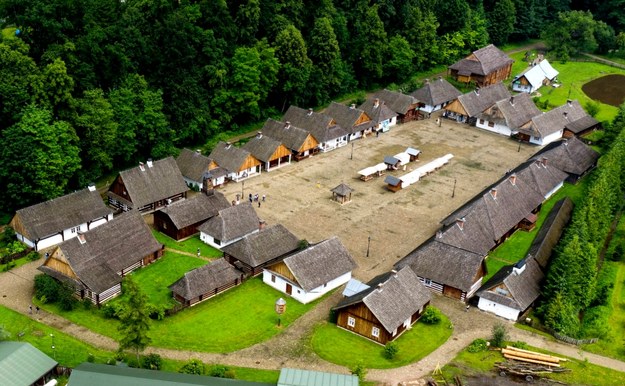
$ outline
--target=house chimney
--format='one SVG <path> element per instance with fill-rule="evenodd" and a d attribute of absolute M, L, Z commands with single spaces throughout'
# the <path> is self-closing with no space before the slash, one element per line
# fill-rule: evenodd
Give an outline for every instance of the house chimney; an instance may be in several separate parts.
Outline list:
<path fill-rule="evenodd" d="M 259 231 L 262 231 L 266 226 L 266 222 L 264 220 L 260 220 L 259 223 Z"/>
<path fill-rule="evenodd" d="M 514 96 L 511 96 L 510 99 L 510 105 L 513 106 L 514 106 Z"/>
<path fill-rule="evenodd" d="M 201 154 L 201 149 L 196 149 L 195 153 L 197 154 Z"/>
<path fill-rule="evenodd" d="M 231 144 L 230 142 L 226 142 L 225 145 L 225 149 L 230 149 L 231 145 Z"/>
<path fill-rule="evenodd" d="M 309 107 L 307 115 L 310 116 L 313 114 L 313 110 L 314 109 L 310 108 Z"/>
<path fill-rule="evenodd" d="M 206 189 L 205 192 L 206 196 L 214 196 L 215 190 L 213 189 Z"/>
<path fill-rule="evenodd" d="M 259 139 L 262 138 L 262 131 L 258 131 L 256 137 L 257 138 Z"/>
<path fill-rule="evenodd" d="M 141 171 L 145 171 L 145 168 L 143 162 L 139 162 L 139 167 Z"/>
<path fill-rule="evenodd" d="M 568 112 L 564 111 L 563 113 L 563 117 L 568 120 Z"/>
<path fill-rule="evenodd" d="M 424 83 L 427 84 L 431 83 L 430 82 L 429 78 L 426 78 Z"/>
<path fill-rule="evenodd" d="M 479 89 L 477 88 L 474 90 L 475 94 L 479 96 Z"/>
<path fill-rule="evenodd" d="M 440 230 L 439 229 L 436 233 L 436 238 L 442 238 L 443 234 L 444 233 Z"/>
<path fill-rule="evenodd" d="M 85 235 L 81 232 L 79 232 L 77 236 L 78 240 L 79 240 L 80 244 L 85 244 L 86 242 Z"/>
<path fill-rule="evenodd" d="M 516 181 L 517 177 L 516 174 L 511 174 L 513 175 L 510 175 L 509 179 L 511 183 L 513 186 L 516 185 Z"/>
<path fill-rule="evenodd" d="M 290 122 L 291 121 L 286 121 L 285 124 L 284 128 L 287 129 L 289 129 L 291 125 Z"/>
<path fill-rule="evenodd" d="M 569 99 L 568 98 L 566 102 L 568 106 L 572 106 L 572 100 Z"/>
<path fill-rule="evenodd" d="M 383 288 L 384 283 L 379 283 L 377 287 L 378 292 L 381 292 L 382 290 L 382 286 Z"/>
<path fill-rule="evenodd" d="M 440 77 L 438 78 L 441 83 L 443 81 L 443 77 L 442 76 L 438 76 Z"/>
<path fill-rule="evenodd" d="M 148 168 L 152 168 L 153 164 L 153 162 L 151 158 L 148 158 L 147 160 L 147 164 Z"/>
<path fill-rule="evenodd" d="M 493 199 L 496 199 L 497 197 L 497 189 L 495 188 L 491 188 L 490 193 Z"/>
<path fill-rule="evenodd" d="M 350 106 L 350 109 L 355 109 L 356 107 L 356 106 L 353 102 Z"/>
<path fill-rule="evenodd" d="M 464 230 L 463 229 L 465 222 L 466 221 L 464 217 L 463 217 L 456 220 L 456 223 L 460 229 L 460 230 Z"/>
<path fill-rule="evenodd" d="M 93 192 L 97 190 L 96 189 L 95 183 L 91 182 L 90 182 L 87 187 L 89 191 Z"/>
<path fill-rule="evenodd" d="M 374 102 L 373 107 L 376 108 L 379 106 L 380 102 L 379 98 L 375 98 Z"/>
<path fill-rule="evenodd" d="M 548 158 L 544 157 L 542 157 L 541 160 L 541 164 L 545 167 L 547 166 L 548 162 Z"/>

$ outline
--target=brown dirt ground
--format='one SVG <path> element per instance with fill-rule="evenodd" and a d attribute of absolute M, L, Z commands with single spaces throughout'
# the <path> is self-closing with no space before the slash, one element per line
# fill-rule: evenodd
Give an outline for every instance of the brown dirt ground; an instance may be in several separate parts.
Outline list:
<path fill-rule="evenodd" d="M 399 125 L 378 137 L 373 136 L 353 142 L 353 160 L 351 145 L 292 164 L 247 180 L 242 183 L 231 183 L 220 189 L 229 200 L 234 200 L 237 193 L 266 195 L 267 199 L 257 210 L 260 217 L 270 224 L 281 223 L 302 239 L 315 242 L 337 235 L 352 254 L 359 265 L 354 277 L 365 280 L 389 270 L 398 260 L 435 233 L 444 217 L 535 152 L 539 148 L 520 145 L 509 138 L 444 119 L 441 127 L 436 126 L 434 114 L 432 118 Z M 365 182 L 359 179 L 358 171 L 383 161 L 383 157 L 404 151 L 408 146 L 422 151 L 419 161 L 409 164 L 406 171 L 400 170 L 386 173 L 400 177 L 416 167 L 451 152 L 454 156 L 449 164 L 406 189 L 393 193 L 385 188 L 384 176 Z M 343 181 L 355 190 L 351 202 L 341 205 L 333 200 L 330 190 Z M 370 257 L 366 257 L 368 236 L 371 236 Z M 454 180 L 456 185 L 453 199 Z"/>
<path fill-rule="evenodd" d="M 613 106 L 618 107 L 625 101 L 625 76 L 618 74 L 614 74 L 608 75 L 593 80 L 587 83 L 582 86 L 582 91 L 591 98 Z"/>

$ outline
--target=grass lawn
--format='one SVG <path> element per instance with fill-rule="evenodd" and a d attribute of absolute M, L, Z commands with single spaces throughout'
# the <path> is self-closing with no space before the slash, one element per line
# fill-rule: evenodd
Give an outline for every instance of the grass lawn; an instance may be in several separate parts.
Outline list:
<path fill-rule="evenodd" d="M 311 342 L 313 350 L 322 358 L 330 362 L 351 368 L 360 363 L 366 368 L 395 368 L 415 362 L 425 357 L 445 342 L 451 335 L 453 331 L 450 327 L 449 320 L 443 315 L 440 323 L 436 325 L 428 325 L 418 322 L 396 340 L 399 350 L 395 358 L 390 360 L 383 356 L 384 347 L 365 338 L 339 328 L 335 324 L 327 322 L 320 323 L 315 329 Z"/>
<path fill-rule="evenodd" d="M 183 241 L 177 241 L 164 234 L 152 229 L 152 232 L 158 242 L 162 243 L 168 248 L 193 254 L 197 254 L 198 247 L 200 250 L 201 256 L 215 258 L 223 256 L 222 252 L 208 245 L 200 240 L 199 234 L 187 239 Z"/>
<path fill-rule="evenodd" d="M 569 358 L 569 361 L 563 363 L 562 366 L 571 370 L 569 373 L 549 374 L 546 376 L 551 379 L 573 385 L 621 385 L 625 384 L 625 373 L 595 365 L 587 362 Z M 443 367 L 443 373 L 447 380 L 452 380 L 456 374 L 461 376 L 482 375 L 495 375 L 494 368 L 494 363 L 505 360 L 499 351 L 489 351 L 474 353 L 470 353 L 465 349 L 457 355 L 451 363 Z M 532 347 L 528 347 L 529 350 L 540 352 L 562 357 L 561 355 Z"/>
<path fill-rule="evenodd" d="M 525 257 L 535 237 L 555 203 L 566 196 L 568 196 L 573 200 L 575 204 L 579 204 L 582 198 L 589 180 L 585 178 L 576 185 L 572 185 L 567 183 L 557 192 L 544 203 L 539 213 L 536 227 L 530 232 L 518 230 L 502 244 L 489 254 L 486 260 L 487 270 L 488 272 L 482 281 L 485 282 L 504 266 L 515 263 Z"/>
<path fill-rule="evenodd" d="M 261 278 L 253 278 L 243 284 L 218 295 L 193 307 L 184 310 L 161 321 L 152 321 L 150 335 L 153 346 L 205 352 L 232 352 L 266 340 L 277 334 L 314 306 L 317 302 L 305 305 L 287 297 L 287 310 L 281 319 L 282 327 L 277 328 L 277 319 L 274 309 L 276 300 L 285 295 L 264 284 Z M 55 305 L 46 304 L 39 306 L 103 335 L 118 339 L 119 335 L 117 328 L 119 322 L 115 319 L 105 319 L 101 311 L 81 307 L 69 312 L 62 311 Z"/>

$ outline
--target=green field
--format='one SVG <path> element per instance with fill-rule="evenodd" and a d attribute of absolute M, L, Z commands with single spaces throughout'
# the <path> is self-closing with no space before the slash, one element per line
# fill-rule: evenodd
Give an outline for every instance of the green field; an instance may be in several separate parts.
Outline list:
<path fill-rule="evenodd" d="M 199 234 L 193 236 L 183 241 L 177 241 L 164 234 L 152 229 L 152 232 L 158 242 L 164 244 L 167 248 L 196 255 L 199 248 L 202 257 L 218 258 L 222 256 L 222 252 L 208 245 L 200 240 Z"/>

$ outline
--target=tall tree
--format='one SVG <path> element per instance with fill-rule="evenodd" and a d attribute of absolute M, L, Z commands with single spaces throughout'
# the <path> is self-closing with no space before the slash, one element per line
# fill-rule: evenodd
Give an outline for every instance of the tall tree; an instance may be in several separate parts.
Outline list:
<path fill-rule="evenodd" d="M 542 36 L 548 46 L 558 58 L 565 60 L 572 56 L 578 55 L 583 52 L 593 52 L 597 49 L 598 45 L 594 35 L 596 23 L 591 13 L 582 11 L 559 12 L 557 19 L 546 27 Z"/>
<path fill-rule="evenodd" d="M 299 30 L 294 25 L 289 25 L 277 35 L 275 43 L 276 51 L 276 56 L 280 62 L 281 66 L 279 74 L 280 86 L 280 90 L 283 94 L 282 103 L 282 112 L 290 102 L 296 104 L 303 102 L 302 95 L 305 91 L 312 67 L 312 63 L 308 56 L 306 44 Z"/>
<path fill-rule="evenodd" d="M 310 57 L 314 65 L 310 84 L 312 89 L 311 92 L 314 103 L 320 105 L 329 102 L 333 90 L 339 90 L 342 82 L 342 68 L 340 47 L 329 17 L 321 17 L 315 20 L 314 28 L 311 34 L 309 47 Z"/>
<path fill-rule="evenodd" d="M 259 28 L 260 16 L 261 16 L 259 0 L 247 0 L 244 4 L 240 5 L 236 13 L 235 23 L 238 27 L 238 44 L 245 45 L 253 44 L 256 40 L 256 34 Z"/>
<path fill-rule="evenodd" d="M 402 82 L 406 80 L 412 74 L 414 69 L 413 60 L 415 55 L 409 43 L 400 34 L 392 37 L 389 43 L 389 58 L 384 62 L 385 74 L 388 74 L 389 78 Z"/>
<path fill-rule="evenodd" d="M 427 68 L 436 63 L 438 51 L 437 44 L 438 40 L 437 31 L 439 24 L 434 13 L 428 9 L 424 9 L 418 6 L 407 6 L 405 14 L 404 36 L 410 44 L 412 49 L 415 54 L 414 61 L 415 66 L 421 70 Z"/>
<path fill-rule="evenodd" d="M 121 337 L 119 344 L 121 349 L 127 349 L 134 350 L 136 354 L 138 364 L 139 362 L 139 353 L 145 349 L 151 342 L 151 338 L 148 336 L 151 326 L 147 305 L 147 297 L 133 280 L 131 276 L 126 276 L 123 280 L 122 285 L 124 296 L 124 307 L 121 307 L 118 316 L 120 321 L 119 330 Z"/>
<path fill-rule="evenodd" d="M 0 152 L 3 162 L 0 168 L 0 184 L 5 188 L 3 198 L 5 208 L 18 208 L 57 197 L 65 193 L 69 181 L 80 166 L 78 139 L 72 127 L 66 121 L 54 120 L 51 111 L 30 105 L 24 111 L 19 122 L 4 130 L 0 139 Z"/>
<path fill-rule="evenodd" d="M 32 98 L 31 91 L 31 84 L 38 72 L 36 64 L 33 59 L 28 56 L 28 46 L 20 40 L 16 39 L 4 39 L 0 38 L 0 131 L 14 124 L 19 120 L 19 116 L 23 107 L 29 104 Z"/>
<path fill-rule="evenodd" d="M 510 35 L 514 30 L 514 26 L 516 21 L 515 12 L 515 6 L 512 0 L 502 0 L 497 1 L 492 11 L 488 12 L 488 32 L 493 43 L 498 45 L 506 43 Z"/>
<path fill-rule="evenodd" d="M 66 113 L 72 103 L 73 98 L 72 93 L 74 85 L 74 81 L 72 77 L 67 74 L 67 70 L 64 62 L 59 57 L 51 63 L 45 66 L 42 70 L 40 76 L 36 78 L 32 85 L 35 101 L 38 105 L 50 110 L 57 116 L 62 115 L 61 113 Z"/>
<path fill-rule="evenodd" d="M 467 0 L 437 0 L 434 9 L 438 21 L 440 25 L 439 30 L 439 35 L 450 34 L 461 31 L 465 28 L 468 21 L 467 18 L 470 8 L 466 1 Z"/>
<path fill-rule="evenodd" d="M 383 64 L 385 60 L 387 52 L 387 35 L 384 29 L 384 26 L 378 14 L 378 4 L 359 10 L 355 13 L 360 16 L 355 19 L 354 26 L 353 47 L 351 47 L 352 58 L 351 59 L 356 71 L 356 75 L 363 85 L 373 85 L 383 77 Z"/>

